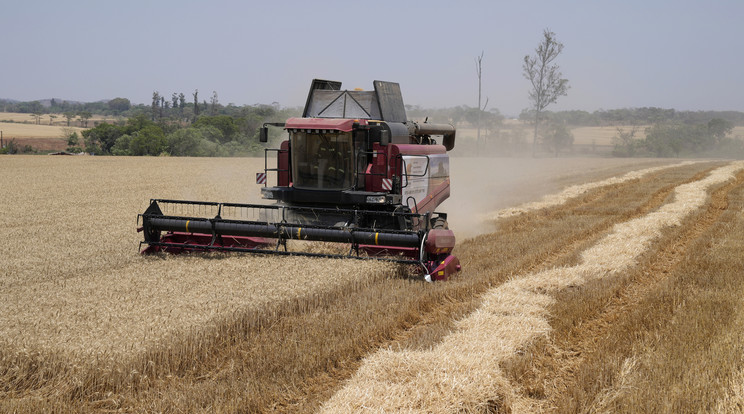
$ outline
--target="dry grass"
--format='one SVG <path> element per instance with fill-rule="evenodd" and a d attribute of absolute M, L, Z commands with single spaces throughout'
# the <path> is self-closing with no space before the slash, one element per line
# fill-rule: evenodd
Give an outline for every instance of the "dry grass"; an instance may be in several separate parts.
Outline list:
<path fill-rule="evenodd" d="M 8 112 L 0 112 L 0 122 L 4 122 L 24 123 L 35 124 L 36 120 L 31 114 Z M 40 119 L 40 124 L 45 125 L 49 125 L 50 115 L 56 115 L 56 118 L 52 119 L 52 125 L 65 126 L 67 125 L 67 120 L 61 112 L 56 114 L 43 114 Z M 94 115 L 87 121 L 90 123 L 98 121 L 107 121 L 111 122 L 116 117 L 108 117 L 100 115 Z M 71 121 L 71 126 L 79 125 L 78 117 L 76 115 Z"/>
<path fill-rule="evenodd" d="M 514 396 L 500 371 L 500 363 L 534 339 L 549 332 L 548 307 L 555 301 L 550 294 L 570 286 L 575 286 L 619 272 L 635 264 L 636 259 L 666 227 L 678 225 L 683 218 L 702 206 L 706 199 L 709 187 L 733 179 L 736 171 L 744 168 L 744 164 L 737 163 L 715 170 L 705 179 L 677 187 L 674 201 L 647 215 L 615 226 L 614 230 L 597 244 L 583 253 L 581 263 L 572 267 L 552 269 L 516 278 L 486 293 L 479 309 L 458 322 L 455 331 L 428 351 L 382 350 L 368 358 L 358 372 L 324 407 L 326 412 L 347 412 L 363 410 L 387 411 L 450 412 L 461 409 L 485 411 L 489 403 L 496 400 L 512 400 Z M 516 401 L 515 407 L 529 408 L 530 402 Z"/>
<path fill-rule="evenodd" d="M 0 122 L 0 128 L 3 132 L 3 139 L 8 140 L 16 138 L 57 138 L 64 139 L 63 127 L 56 125 L 43 125 Z M 85 130 L 85 128 L 73 127 L 69 128 L 79 133 Z"/>
<path fill-rule="evenodd" d="M 735 126 L 732 131 L 732 135 L 740 139 L 744 138 L 744 126 Z"/>

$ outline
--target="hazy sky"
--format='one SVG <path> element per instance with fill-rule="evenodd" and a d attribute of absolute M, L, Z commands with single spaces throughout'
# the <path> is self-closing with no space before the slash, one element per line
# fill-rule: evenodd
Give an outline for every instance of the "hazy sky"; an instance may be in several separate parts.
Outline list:
<path fill-rule="evenodd" d="M 744 110 L 744 1 L 629 0 L 603 1 L 516 0 L 512 1 L 280 1 L 101 0 L 77 1 L 0 0 L 0 74 L 0 98 L 27 100 L 53 98 L 87 101 L 125 97 L 136 103 L 149 103 L 154 90 L 169 99 L 173 92 L 191 93 L 198 88 L 200 100 L 208 99 L 215 90 L 222 104 L 279 103 L 284 106 L 303 106 L 311 78 L 342 80 L 344 88 L 371 88 L 373 79 L 400 82 L 406 104 L 437 107 L 478 104 L 475 59 L 483 51 L 483 94 L 489 97 L 489 107 L 514 116 L 528 106 L 528 83 L 522 76 L 522 58 L 536 49 L 545 27 L 553 31 L 566 48 L 557 61 L 571 88 L 550 110 L 588 110 L 651 106 L 689 110 Z"/>

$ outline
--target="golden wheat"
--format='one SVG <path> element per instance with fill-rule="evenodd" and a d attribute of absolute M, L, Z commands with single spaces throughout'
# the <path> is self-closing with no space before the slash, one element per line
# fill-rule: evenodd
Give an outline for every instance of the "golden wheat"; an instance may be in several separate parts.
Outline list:
<path fill-rule="evenodd" d="M 4 199 L 0 221 L 3 256 L 0 268 L 0 336 L 2 344 L 9 349 L 67 353 L 72 358 L 83 360 L 90 357 L 119 359 L 125 354 L 137 354 L 163 340 L 197 328 L 209 328 L 209 323 L 234 312 L 256 310 L 291 298 L 310 297 L 334 286 L 384 275 L 391 267 L 381 263 L 275 257 L 203 255 L 171 257 L 141 257 L 136 251 L 141 234 L 135 232 L 135 216 L 146 208 L 148 197 L 184 198 L 243 202 L 257 199 L 257 186 L 249 190 L 249 177 L 263 166 L 263 160 L 249 159 L 204 160 L 190 159 L 8 157 L 3 159 L 0 192 L 14 195 Z"/>
<path fill-rule="evenodd" d="M 68 129 L 57 125 L 32 124 L 10 123 L 0 122 L 0 128 L 3 132 L 3 137 L 6 142 L 15 138 L 56 138 L 65 139 L 65 131 L 62 129 Z M 86 128 L 70 127 L 70 130 L 79 134 Z"/>

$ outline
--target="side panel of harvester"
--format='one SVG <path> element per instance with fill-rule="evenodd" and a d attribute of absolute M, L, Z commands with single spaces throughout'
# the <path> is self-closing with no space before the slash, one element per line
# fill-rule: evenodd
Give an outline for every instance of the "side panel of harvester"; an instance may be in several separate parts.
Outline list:
<path fill-rule="evenodd" d="M 445 146 L 438 145 L 390 144 L 388 150 L 389 158 L 395 161 L 391 169 L 391 174 L 400 177 L 401 183 L 401 193 L 404 203 L 413 211 L 419 214 L 426 214 L 434 211 L 436 207 L 450 196 L 449 161 Z"/>

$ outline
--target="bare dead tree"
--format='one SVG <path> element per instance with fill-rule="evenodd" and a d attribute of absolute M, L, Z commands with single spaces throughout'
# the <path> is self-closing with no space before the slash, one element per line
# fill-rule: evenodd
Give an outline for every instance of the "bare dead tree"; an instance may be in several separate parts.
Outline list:
<path fill-rule="evenodd" d="M 476 148 L 480 150 L 481 140 L 481 112 L 485 110 L 487 106 L 488 102 L 488 97 L 486 97 L 486 103 L 481 107 L 482 91 L 482 68 L 483 50 L 481 55 L 476 58 L 476 72 L 478 79 L 478 101 L 477 124 L 477 131 Z"/>
<path fill-rule="evenodd" d="M 554 33 L 546 28 L 543 33 L 544 38 L 535 50 L 536 56 L 525 55 L 523 65 L 523 76 L 530 81 L 532 87 L 529 93 L 535 115 L 535 120 L 533 140 L 533 158 L 535 155 L 540 113 L 549 105 L 556 102 L 558 97 L 567 95 L 568 80 L 563 78 L 558 65 L 553 63 L 563 49 L 563 44 L 557 41 Z"/>

